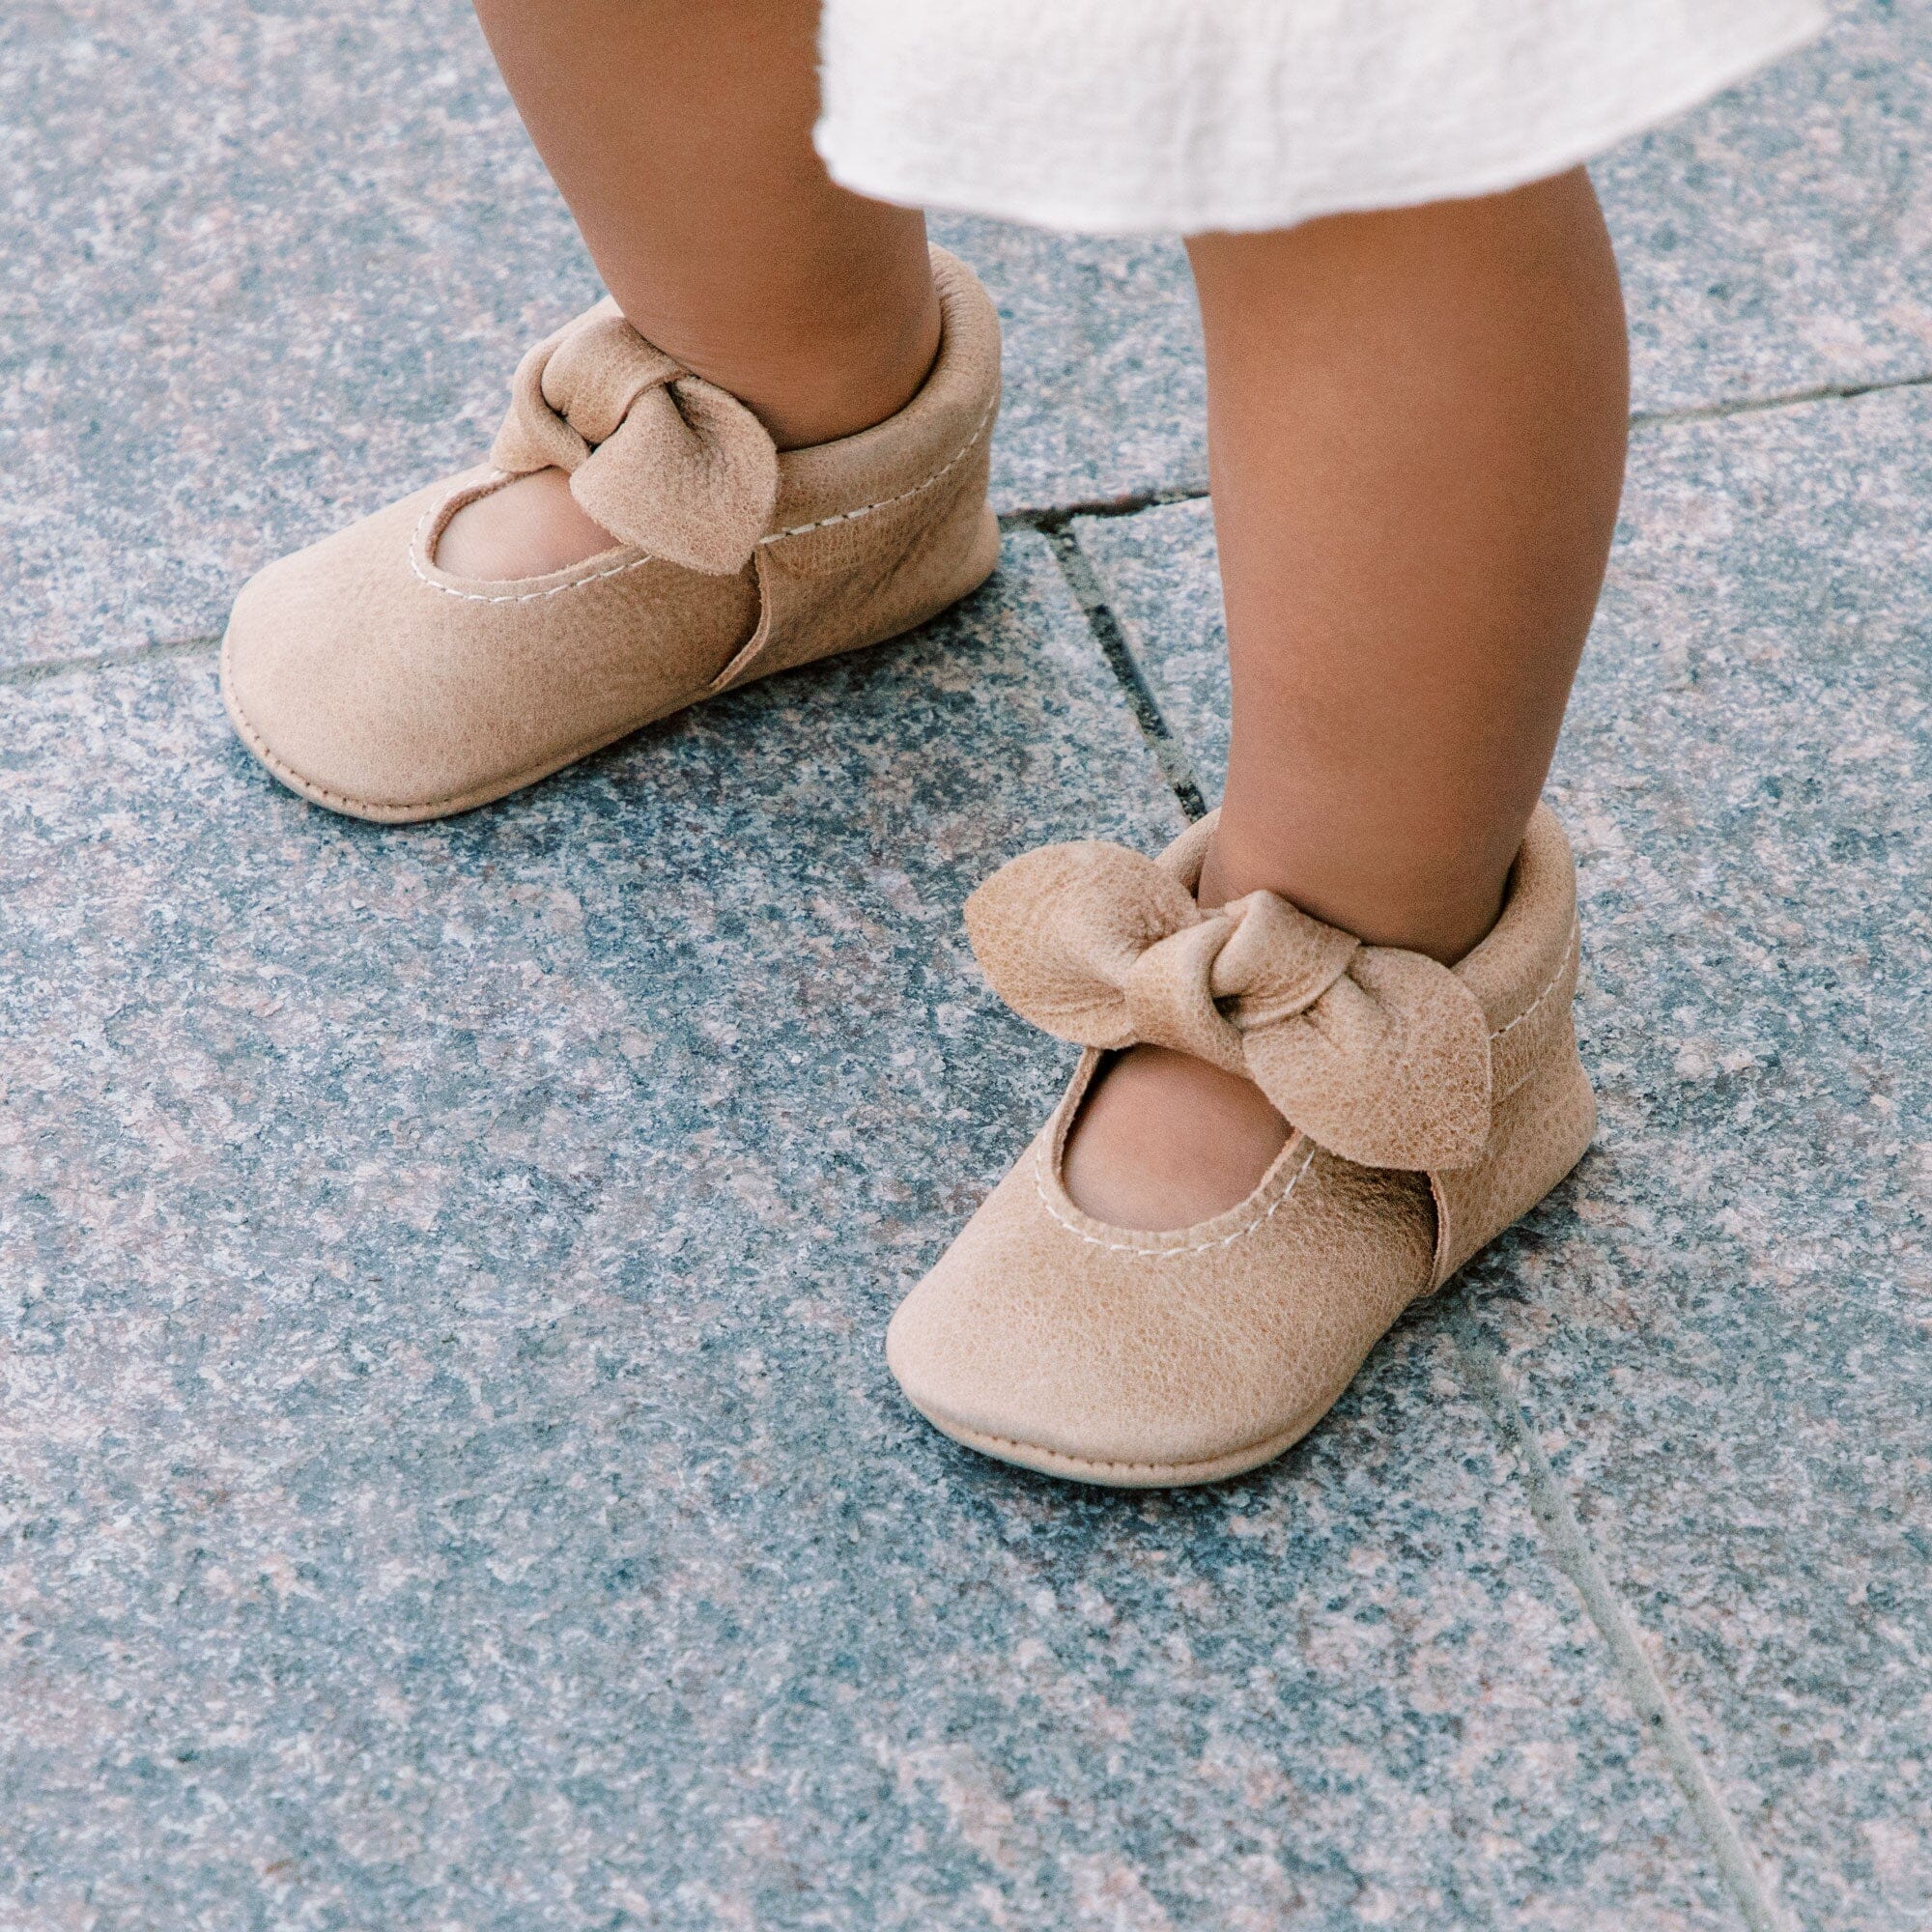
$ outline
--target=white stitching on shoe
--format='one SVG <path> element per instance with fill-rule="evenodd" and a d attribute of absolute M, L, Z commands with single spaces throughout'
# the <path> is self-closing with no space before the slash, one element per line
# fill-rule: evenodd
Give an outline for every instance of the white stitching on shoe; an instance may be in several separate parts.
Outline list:
<path fill-rule="evenodd" d="M 823 519 L 768 534 L 758 539 L 762 546 L 842 523 L 856 521 L 907 500 L 938 483 L 966 457 L 987 429 L 997 410 L 995 403 L 990 404 L 970 437 L 948 462 L 918 484 L 891 497 Z"/>
<path fill-rule="evenodd" d="M 1312 1144 L 1303 1161 L 1274 1203 L 1248 1222 L 1224 1237 L 1186 1246 L 1154 1248 L 1132 1243 L 1111 1242 L 1072 1225 L 1058 1209 L 1046 1191 L 1044 1173 L 1044 1146 L 1035 1154 L 1035 1188 L 1043 1207 L 1057 1224 L 1082 1241 L 1114 1252 L 1129 1253 L 1153 1258 L 1177 1257 L 1202 1253 L 1225 1247 L 1264 1224 L 1290 1200 L 1319 1150 Z"/>
<path fill-rule="evenodd" d="M 412 572 L 424 586 L 457 600 L 497 605 L 548 599 L 663 559 L 647 554 L 541 590 L 497 594 L 462 591 L 427 576 L 416 556 L 426 526 L 444 505 L 440 501 L 428 508 L 412 533 L 407 552 Z M 986 432 L 997 412 L 997 403 L 989 406 L 966 442 L 946 463 L 920 483 L 893 497 L 810 523 L 772 532 L 758 539 L 761 547 L 844 523 L 855 522 L 908 500 L 937 484 L 969 454 Z"/>
<path fill-rule="evenodd" d="M 1491 1034 L 1492 1040 L 1500 1039 L 1533 1015 L 1555 988 L 1563 977 L 1580 941 L 1580 920 L 1573 920 L 1571 931 L 1554 976 L 1536 997 L 1515 1019 Z"/>

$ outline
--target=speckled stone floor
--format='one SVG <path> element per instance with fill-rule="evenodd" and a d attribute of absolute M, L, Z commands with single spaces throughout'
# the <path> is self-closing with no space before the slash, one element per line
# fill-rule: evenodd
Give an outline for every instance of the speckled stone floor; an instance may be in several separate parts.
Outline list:
<path fill-rule="evenodd" d="M 1063 1059 L 990 1000 L 963 950 L 959 901 L 1005 856 L 1055 836 L 1160 842 L 1221 782 L 1226 711 L 1190 297 L 1178 250 L 944 222 L 1007 315 L 1010 395 L 995 464 L 1007 554 L 986 589 L 912 639 L 690 713 L 496 810 L 407 832 L 338 821 L 279 791 L 230 743 L 213 692 L 212 637 L 246 570 L 475 451 L 520 345 L 585 296 L 591 275 L 458 6 L 23 3 L 0 28 L 0 1927 L 6 1932 L 621 1932 L 624 1927 L 1215 1932 L 1405 1927 L 1907 1932 L 1932 1924 L 1932 3 L 1852 5 L 1825 43 L 1601 165 L 1631 289 L 1640 422 L 1612 577 L 1551 789 L 1579 844 L 1588 946 L 1582 1018 L 1605 1125 L 1574 1179 L 1389 1341 L 1312 1439 L 1245 1482 L 1145 1499 L 1075 1491 L 978 1461 L 908 1415 L 879 1355 L 884 1319 L 1037 1121 Z"/>

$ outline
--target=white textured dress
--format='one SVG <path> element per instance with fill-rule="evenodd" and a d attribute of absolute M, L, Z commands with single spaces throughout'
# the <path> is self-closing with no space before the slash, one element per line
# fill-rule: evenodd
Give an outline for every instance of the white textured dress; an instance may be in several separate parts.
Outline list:
<path fill-rule="evenodd" d="M 1686 108 L 1819 32 L 1827 17 L 1818 0 L 825 0 L 822 29 L 823 113 L 815 138 L 834 178 L 860 192 L 897 202 L 992 214 L 1050 227 L 1114 233 L 1278 228 L 1325 213 L 1404 205 L 1498 190 L 1563 170 Z"/>

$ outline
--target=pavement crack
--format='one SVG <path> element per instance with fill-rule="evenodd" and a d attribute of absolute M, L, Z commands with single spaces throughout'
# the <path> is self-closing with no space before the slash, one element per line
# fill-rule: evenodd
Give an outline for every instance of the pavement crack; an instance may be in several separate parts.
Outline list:
<path fill-rule="evenodd" d="M 1505 1376 L 1500 1359 L 1465 1311 L 1451 1308 L 1448 1325 L 1465 1378 L 1520 1457 L 1528 1502 L 1546 1536 L 1553 1561 L 1574 1585 L 1608 1647 L 1618 1678 L 1634 1706 L 1645 1734 L 1657 1743 L 1707 1844 L 1719 1876 L 1751 1932 L 1793 1932 L 1792 1923 L 1721 1797 L 1702 1756 L 1637 1636 L 1636 1631 Z"/>
<path fill-rule="evenodd" d="M 1668 410 L 1634 412 L 1631 418 L 1632 429 L 1724 419 L 1825 401 L 1847 400 L 1872 394 L 1932 386 L 1932 373 L 1865 383 L 1830 384 L 1804 389 Z"/>

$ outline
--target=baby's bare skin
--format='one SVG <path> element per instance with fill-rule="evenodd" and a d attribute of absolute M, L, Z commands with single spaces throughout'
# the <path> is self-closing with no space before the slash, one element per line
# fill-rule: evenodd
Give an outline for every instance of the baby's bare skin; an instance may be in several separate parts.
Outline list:
<path fill-rule="evenodd" d="M 488 581 L 534 577 L 569 567 L 612 547 L 616 541 L 576 503 L 564 471 L 551 469 L 521 476 L 467 505 L 452 518 L 438 541 L 435 559 L 440 568 L 459 576 Z"/>

